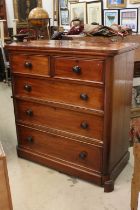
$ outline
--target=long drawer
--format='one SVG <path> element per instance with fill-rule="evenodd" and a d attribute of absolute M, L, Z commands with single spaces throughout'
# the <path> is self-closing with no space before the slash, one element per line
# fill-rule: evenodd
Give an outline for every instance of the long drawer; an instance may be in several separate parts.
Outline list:
<path fill-rule="evenodd" d="M 44 55 L 40 55 L 20 54 L 13 54 L 10 56 L 10 60 L 12 65 L 12 72 L 15 73 L 20 73 L 25 74 L 36 75 L 49 76 L 50 72 L 50 70 L 49 57 Z"/>
<path fill-rule="evenodd" d="M 48 156 L 58 158 L 61 160 L 67 161 L 78 165 L 84 166 L 84 167 L 93 169 L 96 171 L 101 171 L 102 169 L 102 148 L 93 146 L 94 145 L 89 145 L 84 143 L 80 143 L 72 140 L 73 139 L 68 139 L 63 137 L 54 135 L 49 133 L 25 127 L 19 126 L 18 127 L 18 139 L 19 147 L 25 148 L 31 150 L 36 153 L 44 154 L 44 156 Z"/>
<path fill-rule="evenodd" d="M 16 110 L 17 120 L 19 121 L 23 121 L 28 123 L 33 124 L 41 125 L 72 133 L 100 140 L 102 141 L 103 137 L 103 117 L 94 115 L 92 114 L 83 113 L 75 111 L 65 109 L 57 107 L 49 106 L 37 103 L 28 102 L 19 100 L 17 100 L 16 103 Z"/>
<path fill-rule="evenodd" d="M 36 79 L 16 77 L 14 79 L 14 93 L 15 95 L 40 99 L 50 101 L 78 106 L 99 110 L 103 110 L 104 104 L 104 95 L 103 88 L 94 86 L 79 84 L 65 82 L 50 80 Z"/>
<path fill-rule="evenodd" d="M 103 64 L 104 64 L 103 60 L 93 59 L 85 59 L 65 57 L 54 57 L 53 60 L 53 65 L 54 75 L 55 77 L 66 78 L 81 80 L 85 80 L 99 82 L 103 83 L 104 81 L 104 73 Z"/>

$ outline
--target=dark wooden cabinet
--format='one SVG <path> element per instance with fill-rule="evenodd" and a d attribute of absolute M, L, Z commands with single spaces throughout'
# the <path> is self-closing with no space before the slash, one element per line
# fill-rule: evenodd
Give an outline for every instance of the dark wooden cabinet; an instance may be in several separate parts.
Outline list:
<path fill-rule="evenodd" d="M 5 46 L 9 53 L 12 75 L 12 82 L 14 103 L 18 142 L 17 151 L 19 156 L 45 165 L 66 173 L 92 182 L 104 187 L 105 191 L 113 191 L 113 182 L 117 176 L 125 166 L 129 158 L 129 151 L 128 153 L 129 142 L 128 138 L 133 74 L 134 60 L 134 51 L 138 44 L 118 43 L 109 44 L 78 41 L 32 41 L 25 43 L 15 43 Z"/>

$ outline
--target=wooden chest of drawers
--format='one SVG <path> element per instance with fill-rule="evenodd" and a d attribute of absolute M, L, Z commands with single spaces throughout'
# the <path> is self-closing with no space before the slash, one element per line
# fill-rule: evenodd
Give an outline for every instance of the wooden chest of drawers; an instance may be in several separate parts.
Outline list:
<path fill-rule="evenodd" d="M 104 187 L 105 191 L 113 191 L 113 181 L 125 166 L 129 158 L 128 148 L 129 144 L 128 138 L 132 81 L 133 77 L 134 55 L 134 49 L 138 46 L 135 44 L 129 44 L 125 43 L 117 44 L 98 44 L 75 41 L 34 41 L 25 43 L 15 43 L 6 46 L 9 53 L 9 57 L 12 71 L 12 77 L 13 95 L 18 142 L 17 151 L 19 156 L 42 164 L 53 168 L 63 172 L 95 183 Z"/>

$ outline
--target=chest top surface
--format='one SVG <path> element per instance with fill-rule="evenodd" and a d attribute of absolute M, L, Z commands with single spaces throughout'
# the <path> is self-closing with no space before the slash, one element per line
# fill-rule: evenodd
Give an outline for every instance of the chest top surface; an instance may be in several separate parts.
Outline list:
<path fill-rule="evenodd" d="M 68 53 L 77 52 L 77 51 L 83 54 L 94 54 L 105 55 L 114 56 L 112 55 L 123 53 L 135 49 L 140 45 L 136 43 L 124 43 L 120 42 L 112 43 L 99 43 L 82 41 L 68 40 L 44 40 L 38 41 L 40 40 L 37 40 L 33 41 L 25 42 L 13 43 L 9 45 L 6 45 L 6 48 L 11 51 L 16 51 L 14 50 L 23 51 L 25 50 L 29 52 L 33 50 L 34 52 L 38 51 L 47 52 Z"/>

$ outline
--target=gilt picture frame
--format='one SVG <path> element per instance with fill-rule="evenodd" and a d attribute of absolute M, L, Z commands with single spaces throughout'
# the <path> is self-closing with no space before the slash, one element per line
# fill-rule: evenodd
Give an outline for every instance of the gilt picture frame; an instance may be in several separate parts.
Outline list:
<path fill-rule="evenodd" d="M 102 11 L 103 8 L 102 1 L 93 1 L 91 2 L 87 2 L 87 23 L 90 24 L 94 22 L 99 24 L 100 26 L 102 23 L 102 16 L 103 18 Z"/>
<path fill-rule="evenodd" d="M 111 9 L 110 8 L 112 9 L 115 8 L 125 8 L 126 6 L 126 0 L 107 0 L 107 8 Z"/>
<path fill-rule="evenodd" d="M 139 4 L 140 2 L 140 0 L 130 0 L 130 4 Z"/>
<path fill-rule="evenodd" d="M 27 0 L 13 0 L 14 12 L 14 18 L 18 20 L 18 26 L 21 27 L 27 26 L 27 21 L 29 13 L 32 9 L 38 6 L 41 6 L 42 8 L 42 0 L 29 0 L 31 1 Z"/>

